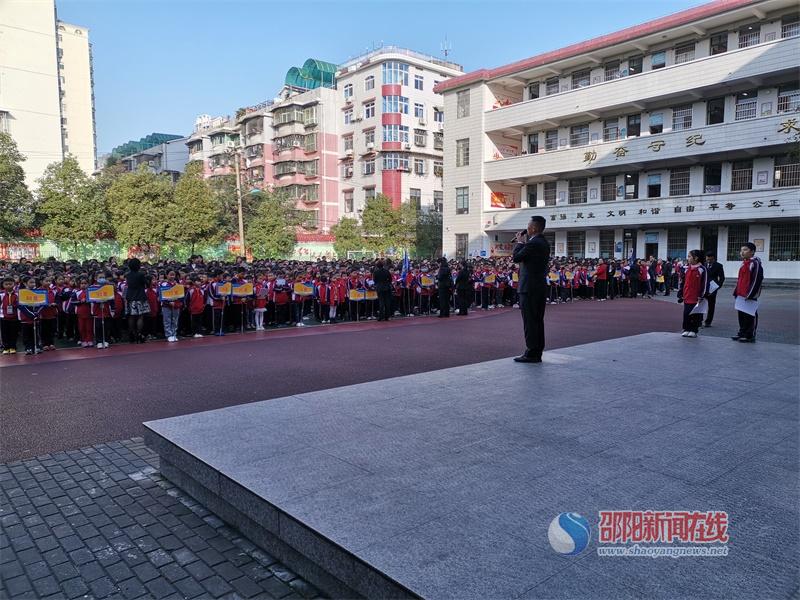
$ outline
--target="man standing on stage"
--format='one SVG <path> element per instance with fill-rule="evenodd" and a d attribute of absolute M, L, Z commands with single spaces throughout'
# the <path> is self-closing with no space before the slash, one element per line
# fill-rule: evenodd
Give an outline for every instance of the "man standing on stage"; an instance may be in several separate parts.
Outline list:
<path fill-rule="evenodd" d="M 545 340 L 543 321 L 547 296 L 546 276 L 551 248 L 543 235 L 546 224 L 545 218 L 540 216 L 532 216 L 525 231 L 518 233 L 515 239 L 516 245 L 513 251 L 513 261 L 520 264 L 519 284 L 520 307 L 522 312 L 526 350 L 521 356 L 515 357 L 514 361 L 524 363 L 541 363 Z"/>
<path fill-rule="evenodd" d="M 716 259 L 715 252 L 710 250 L 706 252 L 706 266 L 709 282 L 714 282 L 717 288 L 707 296 L 708 306 L 708 311 L 705 320 L 704 327 L 711 327 L 715 312 L 715 306 L 717 297 L 717 293 L 724 283 L 725 279 L 723 266 Z"/>

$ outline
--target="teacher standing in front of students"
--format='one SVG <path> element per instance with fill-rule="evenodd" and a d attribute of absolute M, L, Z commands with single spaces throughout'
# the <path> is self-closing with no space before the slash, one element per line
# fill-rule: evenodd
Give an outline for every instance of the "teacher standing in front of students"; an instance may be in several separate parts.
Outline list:
<path fill-rule="evenodd" d="M 546 224 L 545 218 L 540 216 L 532 216 L 526 230 L 518 233 L 515 239 L 516 244 L 512 256 L 513 261 L 520 264 L 519 281 L 519 293 L 526 349 L 522 355 L 515 357 L 514 361 L 522 363 L 541 363 L 545 343 L 544 324 L 544 317 L 547 295 L 546 274 L 548 268 L 550 252 L 549 244 L 543 235 Z"/>

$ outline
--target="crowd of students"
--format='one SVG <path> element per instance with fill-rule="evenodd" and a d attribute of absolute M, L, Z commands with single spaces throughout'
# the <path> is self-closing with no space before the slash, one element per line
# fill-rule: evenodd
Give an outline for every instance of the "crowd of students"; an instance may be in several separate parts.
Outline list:
<path fill-rule="evenodd" d="M 16 354 L 20 331 L 26 355 L 55 349 L 56 339 L 86 348 L 105 349 L 118 342 L 140 343 L 161 338 L 175 343 L 182 337 L 223 336 L 227 333 L 282 327 L 380 319 L 378 297 L 373 274 L 378 261 L 256 261 L 248 264 L 242 257 L 234 263 L 207 262 L 195 255 L 186 263 L 167 261 L 142 265 L 137 259 L 96 261 L 0 261 L 0 342 L 3 354 Z M 448 316 L 451 307 L 464 314 L 471 308 L 486 310 L 518 306 L 518 268 L 510 257 L 461 261 L 385 261 L 391 278 L 389 315 L 409 317 L 423 315 Z M 688 307 L 709 293 L 707 277 L 698 283 L 692 254 L 685 260 L 621 260 L 552 258 L 547 278 L 549 304 L 612 300 L 616 298 L 650 298 L 658 292 L 667 296 L 675 289 Z M 20 303 L 21 290 L 35 291 L 43 301 L 38 306 Z M 114 292 L 100 302 L 93 298 L 92 291 L 101 288 Z M 695 329 L 693 317 L 685 319 L 684 331 Z M 131 293 L 138 280 L 142 289 Z M 688 291 L 683 288 L 686 281 L 691 281 Z"/>

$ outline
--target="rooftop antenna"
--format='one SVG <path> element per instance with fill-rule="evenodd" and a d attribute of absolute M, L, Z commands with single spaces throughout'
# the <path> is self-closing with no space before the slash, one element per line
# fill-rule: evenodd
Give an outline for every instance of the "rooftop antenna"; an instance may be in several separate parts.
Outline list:
<path fill-rule="evenodd" d="M 452 44 L 448 42 L 446 34 L 444 40 L 440 45 L 441 49 L 445 58 L 447 58 L 452 50 Z"/>

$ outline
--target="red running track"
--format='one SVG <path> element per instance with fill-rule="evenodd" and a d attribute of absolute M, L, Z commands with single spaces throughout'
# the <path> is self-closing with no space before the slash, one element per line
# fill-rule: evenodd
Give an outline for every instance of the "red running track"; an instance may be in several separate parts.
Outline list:
<path fill-rule="evenodd" d="M 2 427 L 0 463 L 140 435 L 144 421 L 334 387 L 423 372 L 512 356 L 523 351 L 521 319 L 518 310 L 504 309 L 486 313 L 478 311 L 466 317 L 405 319 L 383 323 L 371 322 L 299 329 L 288 329 L 219 338 L 189 339 L 173 344 L 155 342 L 141 346 L 120 345 L 107 350 L 85 349 L 60 350 L 35 357 L 21 355 L 0 357 L 0 423 Z M 620 299 L 606 302 L 586 302 L 548 307 L 546 314 L 547 349 L 552 349 L 648 332 L 680 330 L 681 306 L 658 301 Z"/>

